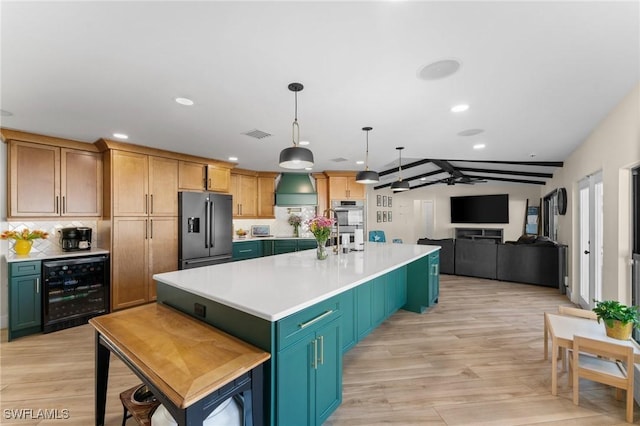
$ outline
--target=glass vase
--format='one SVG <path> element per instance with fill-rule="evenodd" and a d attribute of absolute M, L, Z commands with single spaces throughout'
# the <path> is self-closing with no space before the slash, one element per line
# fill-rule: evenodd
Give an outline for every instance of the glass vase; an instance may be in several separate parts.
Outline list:
<path fill-rule="evenodd" d="M 317 259 L 322 260 L 326 259 L 328 257 L 328 253 L 326 245 L 326 240 L 323 241 L 317 240 L 317 252 L 316 250 Z"/>
<path fill-rule="evenodd" d="M 299 225 L 297 226 L 294 225 L 294 234 L 293 234 L 295 238 L 299 237 Z"/>
<path fill-rule="evenodd" d="M 32 247 L 32 240 L 16 240 L 14 247 L 16 254 L 21 255 L 27 255 L 29 254 Z"/>

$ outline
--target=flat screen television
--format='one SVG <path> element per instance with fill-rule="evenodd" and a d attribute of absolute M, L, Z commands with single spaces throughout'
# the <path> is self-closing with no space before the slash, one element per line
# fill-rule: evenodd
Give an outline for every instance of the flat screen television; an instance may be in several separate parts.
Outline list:
<path fill-rule="evenodd" d="M 509 223 L 509 211 L 508 194 L 499 194 L 495 195 L 465 196 L 450 197 L 451 209 L 451 223 Z"/>

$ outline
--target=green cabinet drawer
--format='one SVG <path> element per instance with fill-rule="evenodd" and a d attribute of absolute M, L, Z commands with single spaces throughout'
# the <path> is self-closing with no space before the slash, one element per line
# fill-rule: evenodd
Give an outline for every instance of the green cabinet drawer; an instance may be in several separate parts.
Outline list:
<path fill-rule="evenodd" d="M 262 241 L 246 241 L 242 242 L 233 242 L 233 260 L 242 260 L 260 257 L 262 256 Z"/>
<path fill-rule="evenodd" d="M 274 240 L 274 253 L 275 255 L 293 252 L 295 252 L 297 248 L 297 242 L 294 238 L 289 240 Z"/>
<path fill-rule="evenodd" d="M 270 256 L 274 254 L 274 240 L 266 240 L 262 241 L 262 256 Z"/>
<path fill-rule="evenodd" d="M 303 250 L 313 249 L 317 248 L 317 243 L 315 239 L 306 239 L 302 240 L 298 240 L 297 243 L 297 249 L 298 251 Z"/>
<path fill-rule="evenodd" d="M 41 261 L 26 261 L 24 262 L 15 262 L 9 263 L 9 275 L 12 277 L 31 275 L 39 275 L 41 272 Z"/>
<path fill-rule="evenodd" d="M 277 322 L 277 339 L 278 351 L 294 343 L 304 337 L 307 333 L 311 332 L 330 321 L 340 314 L 340 305 L 338 296 L 333 298 L 320 302 L 299 312 L 286 317 Z"/>

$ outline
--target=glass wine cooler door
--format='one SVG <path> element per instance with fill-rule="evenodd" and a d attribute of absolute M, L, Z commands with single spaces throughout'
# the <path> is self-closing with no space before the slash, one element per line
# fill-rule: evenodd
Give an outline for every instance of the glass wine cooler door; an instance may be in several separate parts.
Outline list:
<path fill-rule="evenodd" d="M 60 260 L 44 261 L 42 270 L 44 287 L 43 288 L 43 332 L 46 333 L 87 323 L 89 318 L 109 312 L 109 259 L 107 255 L 96 256 L 75 258 Z"/>

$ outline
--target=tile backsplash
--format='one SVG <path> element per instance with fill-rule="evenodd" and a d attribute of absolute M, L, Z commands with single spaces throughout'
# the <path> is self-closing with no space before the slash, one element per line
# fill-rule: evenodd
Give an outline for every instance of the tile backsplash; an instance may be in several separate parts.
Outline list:
<path fill-rule="evenodd" d="M 36 221 L 6 222 L 2 223 L 2 231 L 6 230 L 17 231 L 27 228 L 31 230 L 43 230 L 49 233 L 48 239 L 37 239 L 33 241 L 32 251 L 46 253 L 50 251 L 56 251 L 59 247 L 59 235 L 57 230 L 68 227 L 88 227 L 92 228 L 92 247 L 97 247 L 97 221 L 86 220 L 80 221 L 73 220 L 68 222 L 54 221 Z M 13 252 L 13 243 L 12 241 L 8 250 Z"/>
<path fill-rule="evenodd" d="M 271 234 L 278 237 L 287 237 L 293 235 L 293 227 L 288 223 L 288 219 L 291 214 L 295 214 L 301 216 L 303 224 L 300 226 L 300 237 L 304 237 L 313 238 L 313 235 L 309 232 L 307 226 L 303 223 L 312 218 L 316 215 L 316 207 L 305 206 L 295 207 L 281 207 L 275 206 L 275 219 L 235 219 L 233 222 L 235 230 L 241 228 L 249 232 L 252 225 L 269 225 Z"/>

